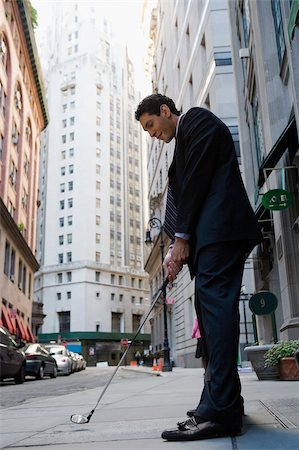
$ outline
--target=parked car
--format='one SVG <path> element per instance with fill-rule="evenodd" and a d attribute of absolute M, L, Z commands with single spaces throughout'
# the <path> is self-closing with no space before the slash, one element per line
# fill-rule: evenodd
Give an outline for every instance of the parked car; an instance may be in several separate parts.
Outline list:
<path fill-rule="evenodd" d="M 79 370 L 79 364 L 76 356 L 74 352 L 70 351 L 69 351 L 71 359 L 72 359 L 72 371 L 73 373 Z"/>
<path fill-rule="evenodd" d="M 26 361 L 24 352 L 20 349 L 25 345 L 23 342 L 18 343 L 16 339 L 9 332 L 4 326 L 0 326 L 0 376 L 1 380 L 9 378 L 14 378 L 16 383 L 23 383 L 25 380 L 25 369 Z"/>
<path fill-rule="evenodd" d="M 41 379 L 48 374 L 51 378 L 56 378 L 58 371 L 56 360 L 42 345 L 38 344 L 29 344 L 25 350 L 26 364 L 26 375 L 32 375 L 36 377 L 36 379 Z"/>
<path fill-rule="evenodd" d="M 65 346 L 57 344 L 48 344 L 44 346 L 46 349 L 50 354 L 50 355 L 54 357 L 56 361 L 59 375 L 60 374 L 69 375 L 72 373 L 72 362 L 69 351 L 67 350 Z"/>
<path fill-rule="evenodd" d="M 74 353 L 75 356 L 77 360 L 77 370 L 80 371 L 85 369 L 86 367 L 86 362 L 81 354 L 77 353 Z"/>

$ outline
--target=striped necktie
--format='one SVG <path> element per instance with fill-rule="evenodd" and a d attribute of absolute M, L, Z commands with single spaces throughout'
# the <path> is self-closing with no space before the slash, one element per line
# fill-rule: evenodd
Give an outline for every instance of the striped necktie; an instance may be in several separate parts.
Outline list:
<path fill-rule="evenodd" d="M 176 224 L 177 214 L 177 210 L 174 201 L 173 195 L 170 186 L 168 186 L 168 188 L 166 206 L 164 225 L 164 230 L 172 242 L 174 242 L 175 238 Z"/>

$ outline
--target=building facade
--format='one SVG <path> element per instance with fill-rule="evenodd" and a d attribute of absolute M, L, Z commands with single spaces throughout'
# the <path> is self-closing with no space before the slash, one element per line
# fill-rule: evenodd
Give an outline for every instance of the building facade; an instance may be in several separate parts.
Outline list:
<path fill-rule="evenodd" d="M 200 106 L 209 109 L 224 121 L 231 131 L 242 172 L 240 153 L 237 103 L 232 60 L 232 54 L 227 0 L 186 1 L 168 1 L 160 0 L 153 11 L 150 30 L 153 59 L 152 81 L 153 85 L 153 92 L 158 92 L 173 98 L 178 109 L 184 112 L 193 106 Z M 174 284 L 172 290 L 167 292 L 168 307 L 168 330 L 172 358 L 177 365 L 189 367 L 198 364 L 198 360 L 194 359 L 196 341 L 191 338 L 193 321 L 195 317 L 194 300 L 194 283 L 190 279 L 189 271 L 185 267 Z M 174 142 L 167 144 L 153 139 L 148 141 L 147 165 L 148 179 L 148 197 L 151 216 L 159 217 L 163 223 L 166 200 L 168 168 L 173 158 Z M 160 285 L 162 278 L 160 252 L 154 249 L 146 261 L 145 269 L 149 272 L 151 292 L 152 296 Z M 253 328 L 248 306 L 247 296 L 243 295 L 244 305 L 240 308 L 241 322 L 241 350 L 247 344 L 253 342 Z M 153 341 L 153 351 L 160 353 L 163 347 L 164 328 L 163 323 L 163 308 L 160 304 L 151 320 Z M 253 292 L 253 260 L 247 260 L 243 282 L 245 292 Z M 156 233 L 155 246 L 159 248 L 159 239 Z M 168 237 L 164 236 L 165 245 L 168 245 Z"/>
<path fill-rule="evenodd" d="M 35 296 L 44 303 L 45 318 L 42 335 L 55 334 L 72 338 L 72 333 L 85 332 L 98 333 L 117 333 L 119 337 L 137 330 L 142 316 L 148 304 L 148 288 L 147 275 L 142 268 L 143 252 L 141 238 L 143 227 L 143 204 L 142 151 L 141 132 L 134 118 L 134 108 L 139 99 L 134 87 L 134 69 L 129 57 L 123 49 L 113 42 L 109 25 L 103 18 L 99 5 L 90 3 L 60 2 L 55 13 L 55 32 L 51 39 L 54 51 L 49 55 L 49 65 L 46 78 L 49 109 L 52 119 L 44 135 L 40 183 L 41 205 L 38 226 L 38 258 L 42 267 L 36 277 Z M 145 325 L 144 333 L 149 331 L 149 326 Z"/>
<path fill-rule="evenodd" d="M 38 180 L 40 141 L 40 133 L 48 123 L 48 116 L 42 78 L 35 41 L 29 2 L 13 1 L 0 1 L 0 8 L 0 200 L 0 281 L 1 321 L 13 334 L 28 341 L 33 341 L 32 324 L 33 292 L 34 273 L 40 268 L 35 256 L 36 246 L 36 220 L 38 204 Z"/>
<path fill-rule="evenodd" d="M 298 173 L 299 161 L 298 146 L 299 62 L 298 1 L 273 0 L 265 1 L 230 1 L 230 17 L 239 117 L 240 140 L 247 187 L 251 194 L 255 207 L 257 216 L 263 228 L 264 243 L 258 247 L 254 256 L 256 291 L 265 290 L 274 293 L 278 300 L 278 306 L 275 313 L 276 319 L 277 338 L 281 341 L 299 337 L 299 208 Z M 292 202 L 289 207 L 278 210 L 268 210 L 262 202 L 263 195 L 273 189 L 284 189 L 292 195 Z M 257 338 L 260 343 L 272 343 L 275 335 L 270 316 L 259 316 L 257 320 Z"/>

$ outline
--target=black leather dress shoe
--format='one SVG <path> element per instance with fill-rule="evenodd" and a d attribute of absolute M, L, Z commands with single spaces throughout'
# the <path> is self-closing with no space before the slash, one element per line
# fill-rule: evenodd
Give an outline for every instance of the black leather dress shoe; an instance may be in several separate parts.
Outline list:
<path fill-rule="evenodd" d="M 171 441 L 184 441 L 199 440 L 227 436 L 235 436 L 241 434 L 241 427 L 235 426 L 228 426 L 210 421 L 203 422 L 201 423 L 197 423 L 194 416 L 186 421 L 178 423 L 178 428 L 174 430 L 165 430 L 161 435 L 163 439 Z"/>

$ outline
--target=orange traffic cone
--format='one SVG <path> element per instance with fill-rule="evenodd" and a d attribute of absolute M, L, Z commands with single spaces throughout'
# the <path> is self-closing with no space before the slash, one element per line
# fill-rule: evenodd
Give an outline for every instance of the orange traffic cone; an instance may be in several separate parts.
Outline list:
<path fill-rule="evenodd" d="M 159 358 L 158 370 L 161 371 L 163 370 L 163 358 Z"/>
<path fill-rule="evenodd" d="M 154 358 L 153 361 L 152 371 L 158 371 L 158 368 L 156 358 Z"/>

